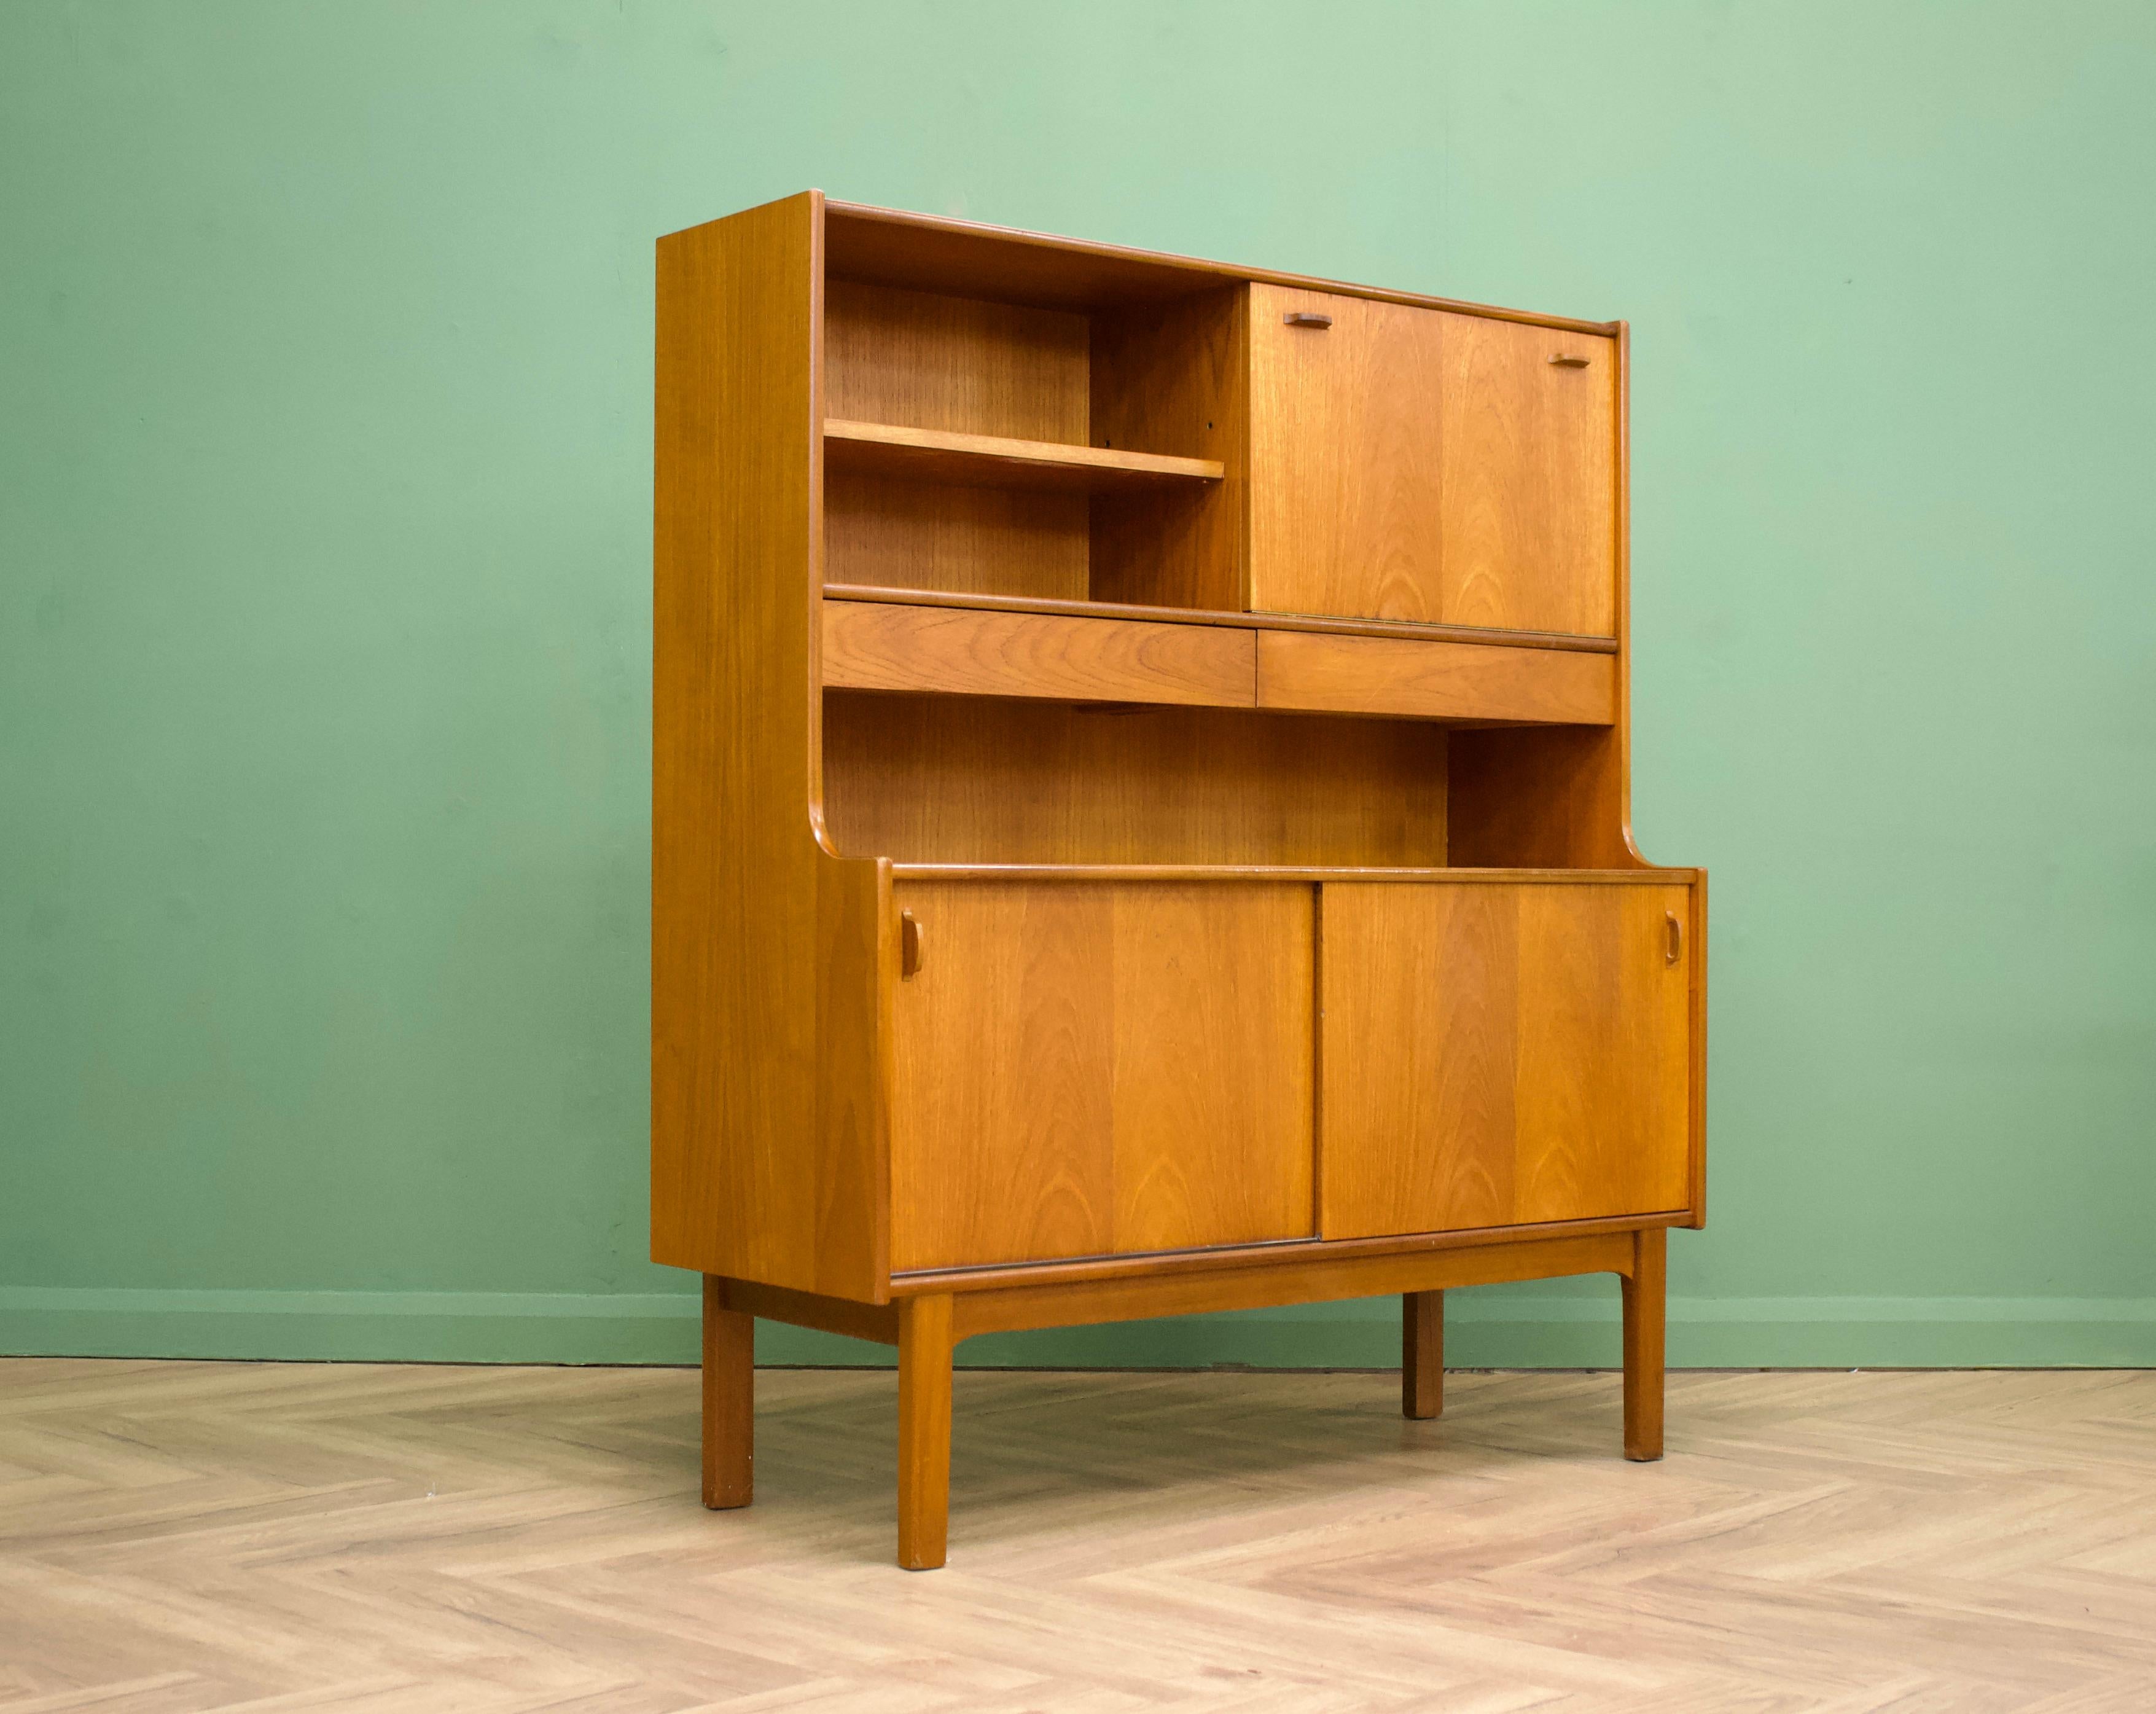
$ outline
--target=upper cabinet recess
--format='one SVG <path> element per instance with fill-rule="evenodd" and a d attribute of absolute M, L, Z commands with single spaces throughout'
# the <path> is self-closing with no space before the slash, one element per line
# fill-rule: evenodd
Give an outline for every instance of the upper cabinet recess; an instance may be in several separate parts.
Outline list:
<path fill-rule="evenodd" d="M 1493 310 L 832 206 L 825 220 L 821 364 L 825 585 L 1021 600 L 1442 627 L 1454 644 L 1548 639 L 1614 645 L 1620 608 L 1621 342 L 1615 326 Z M 1555 703 L 1610 719 L 1600 690 Z M 1534 660 L 1526 679 L 1579 668 Z"/>

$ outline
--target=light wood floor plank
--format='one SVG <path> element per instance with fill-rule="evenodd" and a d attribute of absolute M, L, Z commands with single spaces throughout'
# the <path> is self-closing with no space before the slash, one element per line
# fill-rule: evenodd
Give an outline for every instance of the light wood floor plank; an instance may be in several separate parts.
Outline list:
<path fill-rule="evenodd" d="M 756 1505 L 716 1515 L 696 1504 L 696 1380 L 683 1371 L 10 1360 L 0 1363 L 0 1714 L 301 1713 L 923 1714 L 1008 1708 L 1066 1714 L 2088 1714 L 2156 1709 L 2156 1373 L 1673 1374 L 1665 1463 L 1623 1463 L 1614 1375 L 1455 1373 L 1441 1419 L 1405 1422 L 1387 1374 L 959 1374 L 949 1568 L 912 1577 L 892 1567 L 895 1384 L 889 1371 L 760 1373 Z"/>

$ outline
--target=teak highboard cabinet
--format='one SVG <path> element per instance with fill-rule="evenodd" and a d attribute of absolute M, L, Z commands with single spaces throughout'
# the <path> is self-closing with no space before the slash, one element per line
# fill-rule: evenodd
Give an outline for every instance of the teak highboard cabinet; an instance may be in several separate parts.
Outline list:
<path fill-rule="evenodd" d="M 896 1344 L 899 1356 L 899 1563 L 944 1561 L 953 1345 L 975 1333 L 1390 1293 L 1403 1296 L 1405 1412 L 1438 1414 L 1445 1287 L 1599 1271 L 1623 1280 L 1625 1453 L 1661 1455 L 1665 1230 L 1703 1220 L 1704 874 L 1647 865 L 1629 835 L 1625 326 L 1533 316 L 842 204 L 812 192 L 666 237 L 658 249 L 652 1201 L 654 1256 L 704 1275 L 704 1502 L 734 1507 L 751 1497 L 752 1325 L 758 1316 Z"/>

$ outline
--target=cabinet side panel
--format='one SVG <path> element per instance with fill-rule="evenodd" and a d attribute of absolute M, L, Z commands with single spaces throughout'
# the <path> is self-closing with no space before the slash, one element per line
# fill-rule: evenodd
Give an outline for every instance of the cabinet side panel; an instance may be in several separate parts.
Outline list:
<path fill-rule="evenodd" d="M 655 457 L 652 1004 L 652 1248 L 661 1262 L 804 1289 L 817 1287 L 819 857 L 811 828 L 810 572 L 819 201 L 812 193 L 670 236 L 659 244 Z"/>

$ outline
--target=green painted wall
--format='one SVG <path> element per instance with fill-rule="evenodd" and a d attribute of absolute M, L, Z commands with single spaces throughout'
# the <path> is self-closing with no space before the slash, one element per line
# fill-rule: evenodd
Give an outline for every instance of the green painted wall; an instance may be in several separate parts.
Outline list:
<path fill-rule="evenodd" d="M 90 1352 L 681 1359 L 692 1349 L 689 1280 L 644 1260 L 651 254 L 657 233 L 798 189 L 1635 323 L 1637 824 L 1649 853 L 1714 871 L 1712 1229 L 1673 1241 L 1674 1357 L 1714 1363 L 2156 1361 L 2156 367 L 2148 298 L 2156 275 L 2156 12 L 2144 4 L 1013 3 L 13 4 L 0 31 L 0 1347 Z M 1381 1362 L 1393 1339 L 1383 1304 L 1009 1342 L 982 1354 L 1047 1361 Z M 1456 1361 L 1589 1362 L 1614 1353 L 1609 1282 L 1461 1295 Z M 838 1348 L 782 1337 L 779 1357 Z"/>

